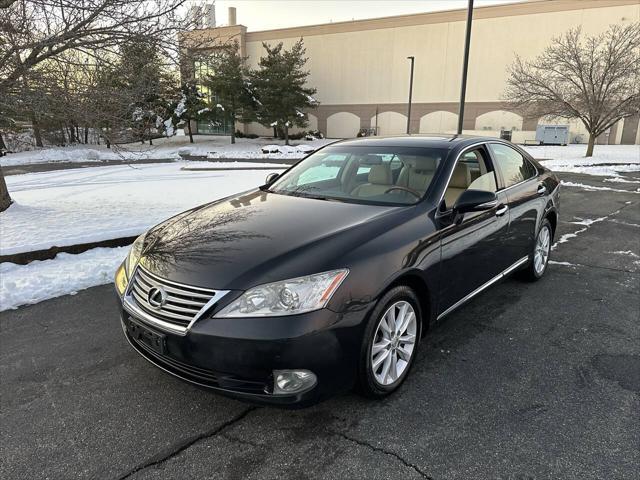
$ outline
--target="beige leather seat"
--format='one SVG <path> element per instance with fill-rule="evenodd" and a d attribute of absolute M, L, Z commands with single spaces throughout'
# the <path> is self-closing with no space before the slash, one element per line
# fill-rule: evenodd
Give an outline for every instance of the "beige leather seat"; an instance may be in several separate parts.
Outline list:
<path fill-rule="evenodd" d="M 368 183 L 358 185 L 351 193 L 352 196 L 365 197 L 375 196 L 384 194 L 387 190 L 393 186 L 391 169 L 388 163 L 373 165 L 370 170 L 368 176 Z"/>
<path fill-rule="evenodd" d="M 444 197 L 447 209 L 452 208 L 456 201 L 462 193 L 462 192 L 468 188 L 471 182 L 468 168 L 466 164 L 462 163 L 458 163 L 454 170 L 448 187 L 445 193 Z"/>
<path fill-rule="evenodd" d="M 423 194 L 430 184 L 435 173 L 438 163 L 437 159 L 429 157 L 418 157 L 412 158 L 406 157 L 402 157 L 403 165 L 399 175 L 397 184 L 414 190 Z"/>

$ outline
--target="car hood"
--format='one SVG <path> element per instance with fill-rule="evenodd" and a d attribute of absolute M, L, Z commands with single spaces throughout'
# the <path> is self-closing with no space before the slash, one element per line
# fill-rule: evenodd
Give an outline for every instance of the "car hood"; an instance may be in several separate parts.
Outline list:
<path fill-rule="evenodd" d="M 382 219 L 403 207 L 375 206 L 290 196 L 255 190 L 198 207 L 178 215 L 151 229 L 146 236 L 142 253 L 141 264 L 150 271 L 167 279 L 186 284 L 224 290 L 243 290 L 259 284 L 344 267 L 340 262 L 341 255 L 381 233 L 387 224 Z"/>

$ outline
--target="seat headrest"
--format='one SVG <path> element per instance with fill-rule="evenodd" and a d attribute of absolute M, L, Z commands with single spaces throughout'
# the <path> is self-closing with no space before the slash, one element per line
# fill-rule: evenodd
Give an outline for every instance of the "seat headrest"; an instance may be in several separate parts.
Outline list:
<path fill-rule="evenodd" d="M 390 166 L 388 163 L 383 163 L 385 164 L 373 165 L 368 175 L 368 182 L 372 184 L 390 185 L 392 182 L 392 176 Z"/>
<path fill-rule="evenodd" d="M 425 173 L 433 173 L 436 169 L 439 163 L 439 159 L 434 157 L 428 156 L 408 156 L 404 155 L 400 157 L 400 158 L 405 168 L 408 168 L 414 171 Z"/>
<path fill-rule="evenodd" d="M 467 165 L 466 164 L 458 162 L 455 167 L 450 180 L 449 187 L 467 189 L 470 183 L 470 177 Z"/>

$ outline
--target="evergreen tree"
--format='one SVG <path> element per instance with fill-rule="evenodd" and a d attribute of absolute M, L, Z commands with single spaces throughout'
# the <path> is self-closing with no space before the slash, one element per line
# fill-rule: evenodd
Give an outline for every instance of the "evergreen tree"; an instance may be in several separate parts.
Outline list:
<path fill-rule="evenodd" d="M 209 61 L 209 66 L 213 69 L 213 74 L 207 76 L 204 85 L 210 90 L 212 97 L 213 111 L 217 114 L 221 114 L 227 117 L 232 123 L 231 143 L 235 144 L 235 121 L 245 122 L 252 118 L 257 100 L 253 94 L 248 77 L 248 71 L 244 64 L 245 59 L 239 55 L 239 46 L 236 41 L 221 48 Z"/>
<path fill-rule="evenodd" d="M 250 79 L 257 98 L 256 121 L 267 127 L 277 127 L 284 132 L 286 144 L 289 144 L 289 130 L 292 126 L 303 128 L 307 126 L 308 120 L 304 110 L 317 107 L 318 103 L 312 96 L 316 93 L 316 88 L 306 87 L 306 83 L 309 72 L 303 69 L 308 59 L 304 56 L 306 52 L 302 38 L 288 50 L 284 50 L 282 42 L 273 47 L 263 42 L 267 55 L 259 60 L 259 70 L 251 72 Z"/>
<path fill-rule="evenodd" d="M 181 86 L 175 100 L 169 104 L 169 117 L 164 123 L 165 133 L 169 136 L 173 135 L 175 131 L 175 127 L 185 121 L 190 140 L 190 143 L 194 143 L 191 122 L 204 118 L 210 115 L 210 110 L 205 102 L 204 95 L 200 92 L 195 84 L 191 82 L 187 82 Z"/>
<path fill-rule="evenodd" d="M 166 96 L 171 87 L 171 79 L 164 69 L 156 45 L 145 40 L 130 42 L 122 47 L 122 55 L 117 71 L 116 87 L 120 90 L 121 104 L 127 104 L 129 124 L 135 136 L 143 142 L 147 139 L 152 145 L 152 138 L 161 126 L 162 115 L 166 112 L 167 101 Z"/>

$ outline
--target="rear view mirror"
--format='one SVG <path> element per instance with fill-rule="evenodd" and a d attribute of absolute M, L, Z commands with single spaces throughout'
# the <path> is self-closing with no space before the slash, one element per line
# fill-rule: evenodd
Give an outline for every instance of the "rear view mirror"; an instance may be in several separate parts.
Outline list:
<path fill-rule="evenodd" d="M 490 191 L 468 189 L 462 193 L 453 206 L 453 211 L 459 213 L 482 211 L 488 210 L 497 206 L 497 197 L 495 193 Z"/>
<path fill-rule="evenodd" d="M 267 184 L 265 185 L 271 185 L 279 176 L 279 174 L 274 172 L 267 175 L 265 183 Z"/>

